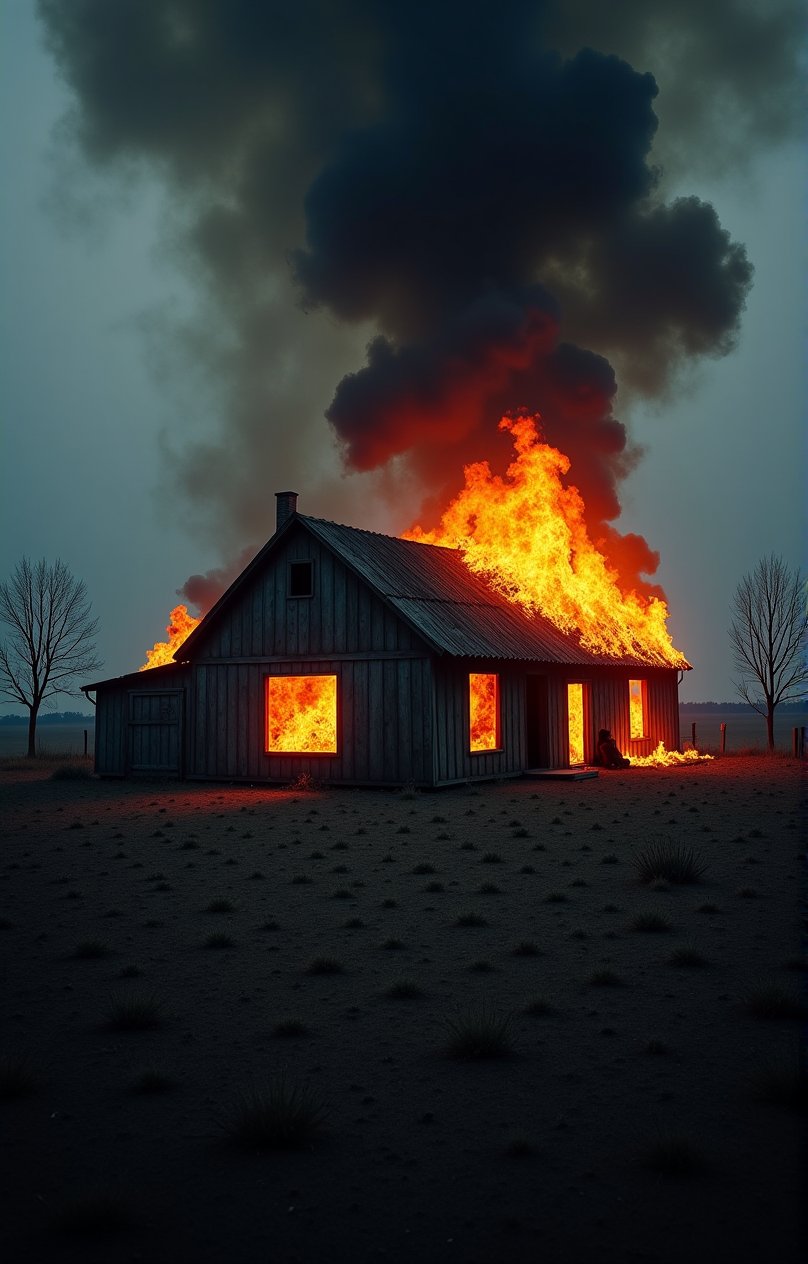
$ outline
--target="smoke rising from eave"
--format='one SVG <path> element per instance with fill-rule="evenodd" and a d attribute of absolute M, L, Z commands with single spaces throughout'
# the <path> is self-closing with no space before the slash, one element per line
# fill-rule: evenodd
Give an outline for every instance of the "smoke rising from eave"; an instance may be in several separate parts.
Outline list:
<path fill-rule="evenodd" d="M 541 413 L 546 437 L 570 456 L 593 531 L 629 586 L 655 571 L 656 557 L 642 539 L 618 534 L 619 484 L 641 456 L 614 412 L 617 386 L 650 396 L 665 391 L 688 359 L 725 353 L 733 344 L 751 277 L 750 263 L 709 206 L 693 197 L 666 202 L 654 155 L 687 151 L 697 159 L 723 134 L 725 155 L 783 135 L 794 117 L 796 4 L 783 0 L 760 8 L 726 0 L 708 7 L 637 0 L 607 10 L 590 0 L 504 3 L 491 23 L 465 5 L 385 6 L 367 2 L 254 5 L 246 0 L 39 0 L 48 45 L 76 96 L 75 134 L 90 160 L 108 168 L 140 159 L 167 187 L 184 228 L 184 262 L 200 279 L 197 326 L 174 343 L 181 372 L 190 353 L 206 359 L 222 422 L 214 436 L 170 435 L 168 466 L 189 507 L 227 549 L 258 545 L 272 532 L 272 490 L 283 483 L 305 488 L 308 511 L 336 515 L 352 493 L 336 476 L 322 415 L 326 410 L 347 470 L 388 489 L 399 526 L 409 525 L 400 501 L 401 480 L 414 480 L 429 514 L 458 486 L 464 462 L 487 458 L 500 467 L 509 455 L 495 426 L 502 412 L 523 408 Z M 211 599 L 225 572 L 194 589 Z M 761 108 L 744 107 L 751 89 Z"/>

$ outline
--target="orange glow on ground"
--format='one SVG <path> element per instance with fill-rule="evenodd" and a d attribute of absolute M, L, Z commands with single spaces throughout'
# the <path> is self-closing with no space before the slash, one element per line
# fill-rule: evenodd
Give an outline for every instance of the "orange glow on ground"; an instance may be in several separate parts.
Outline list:
<path fill-rule="evenodd" d="M 641 739 L 646 736 L 645 727 L 644 700 L 644 682 L 640 680 L 629 680 L 630 731 L 630 739 Z"/>
<path fill-rule="evenodd" d="M 469 673 L 470 724 L 470 751 L 474 752 L 494 750 L 498 748 L 498 713 L 499 709 L 498 690 L 498 676 L 494 674 Z"/>
<path fill-rule="evenodd" d="M 569 683 L 567 687 L 568 701 L 569 759 L 570 764 L 584 764 L 584 714 L 583 685 L 579 683 Z"/>
<path fill-rule="evenodd" d="M 175 653 L 201 620 L 190 615 L 185 605 L 180 604 L 171 611 L 166 630 L 169 639 L 164 642 L 156 642 L 151 650 L 147 651 L 146 661 L 138 670 L 143 671 L 174 662 Z"/>
<path fill-rule="evenodd" d="M 631 756 L 631 767 L 666 767 L 678 765 L 691 764 L 713 760 L 713 756 L 706 754 L 700 754 L 696 749 L 690 749 L 683 752 L 666 750 L 664 742 L 660 742 L 652 754 L 644 757 Z"/>
<path fill-rule="evenodd" d="M 266 711 L 266 749 L 268 753 L 333 754 L 337 753 L 337 677 L 333 675 L 276 676 L 267 678 Z"/>
<path fill-rule="evenodd" d="M 621 591 L 616 574 L 588 536 L 579 489 L 561 483 L 571 466 L 568 457 L 540 440 L 535 417 L 513 419 L 503 417 L 499 427 L 512 433 L 516 456 L 503 478 L 493 474 L 487 461 L 465 466 L 465 487 L 445 511 L 439 527 L 429 533 L 416 526 L 405 533 L 404 538 L 456 548 L 462 551 L 466 565 L 512 602 L 520 603 L 530 613 L 541 612 L 565 633 L 579 634 L 583 647 L 613 657 L 634 657 L 661 665 L 687 667 L 685 657 L 673 646 L 666 624 L 668 612 L 664 601 Z"/>

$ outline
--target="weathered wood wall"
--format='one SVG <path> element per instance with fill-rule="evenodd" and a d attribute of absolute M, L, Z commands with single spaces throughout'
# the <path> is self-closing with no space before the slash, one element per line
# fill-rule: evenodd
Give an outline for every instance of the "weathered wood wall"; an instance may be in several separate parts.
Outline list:
<path fill-rule="evenodd" d="M 525 671 L 496 661 L 440 659 L 435 661 L 434 718 L 434 783 L 441 784 L 477 778 L 513 775 L 525 769 Z M 469 675 L 471 671 L 498 674 L 500 703 L 500 746 L 499 750 L 471 753 L 470 748 L 470 728 Z"/>
<path fill-rule="evenodd" d="M 550 767 L 569 766 L 567 696 L 567 683 L 580 683 L 584 684 L 585 716 L 585 757 L 591 762 L 595 751 L 598 731 L 602 728 L 610 729 L 619 748 L 629 756 L 650 754 L 661 740 L 669 750 L 678 749 L 680 740 L 679 728 L 677 672 L 673 669 L 632 669 L 604 667 L 573 673 L 568 670 L 551 669 L 548 675 L 548 743 Z M 629 679 L 644 679 L 647 683 L 646 738 L 634 740 L 630 738 Z"/>
<path fill-rule="evenodd" d="M 188 667 L 178 666 L 174 669 L 160 668 L 156 676 L 149 672 L 121 678 L 100 686 L 96 696 L 95 753 L 95 771 L 101 776 L 124 776 L 134 772 L 153 772 L 158 775 L 171 764 L 175 753 L 172 747 L 174 721 L 167 717 L 160 723 L 160 703 L 146 701 L 150 698 L 176 699 L 176 709 L 170 704 L 177 719 L 178 730 L 177 737 L 182 744 L 176 752 L 179 775 L 183 772 L 184 750 L 187 746 L 187 728 L 184 715 L 186 710 L 185 699 L 190 673 Z"/>
<path fill-rule="evenodd" d="M 371 651 L 376 654 L 417 651 L 421 655 L 427 650 L 419 637 L 357 577 L 301 526 L 289 532 L 272 555 L 269 565 L 246 585 L 194 649 L 195 661 L 316 657 L 332 658 L 339 654 Z M 314 568 L 314 596 L 292 598 L 288 596 L 288 564 L 294 561 L 312 561 Z"/>
<path fill-rule="evenodd" d="M 376 657 L 356 654 L 353 658 L 306 659 L 234 664 L 206 662 L 195 667 L 190 711 L 194 718 L 188 773 L 191 777 L 286 782 L 306 773 L 318 780 L 354 784 L 430 784 L 432 780 L 432 702 L 431 663 L 427 657 Z M 272 755 L 265 751 L 266 675 L 332 674 L 337 676 L 338 714 L 336 755 Z"/>

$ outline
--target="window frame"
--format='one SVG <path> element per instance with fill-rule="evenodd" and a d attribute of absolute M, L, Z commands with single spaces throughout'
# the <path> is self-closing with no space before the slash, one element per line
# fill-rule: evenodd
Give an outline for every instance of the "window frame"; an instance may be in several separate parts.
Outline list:
<path fill-rule="evenodd" d="M 640 742 L 649 740 L 648 713 L 648 682 L 646 678 L 635 677 L 628 680 L 629 738 L 630 742 Z M 642 720 L 642 733 L 637 735 L 632 733 L 632 710 L 631 705 L 632 691 L 631 686 L 635 683 L 640 685 L 640 697 Z"/>
<path fill-rule="evenodd" d="M 489 755 L 503 750 L 502 739 L 501 677 L 501 672 L 476 672 L 468 671 L 467 676 L 467 695 L 469 707 L 467 731 L 468 752 L 471 757 Z M 495 745 L 491 747 L 477 748 L 472 748 L 471 740 L 472 717 L 471 712 L 471 676 L 493 677 L 496 683 L 496 724 Z"/>
<path fill-rule="evenodd" d="M 315 580 L 315 564 L 313 559 L 303 558 L 297 559 L 289 559 L 287 565 L 287 597 L 291 600 L 297 600 L 310 599 L 314 596 Z M 292 568 L 306 565 L 309 569 L 310 579 L 310 591 L 303 593 L 296 593 L 292 592 Z"/>
<path fill-rule="evenodd" d="M 341 756 L 341 679 L 338 673 L 330 671 L 310 671 L 300 673 L 294 672 L 264 673 L 263 755 L 268 758 L 276 759 L 293 758 L 333 759 Z M 335 704 L 334 711 L 335 733 L 335 749 L 326 751 L 269 750 L 270 700 L 270 691 L 272 682 L 277 681 L 326 677 L 335 681 Z"/>

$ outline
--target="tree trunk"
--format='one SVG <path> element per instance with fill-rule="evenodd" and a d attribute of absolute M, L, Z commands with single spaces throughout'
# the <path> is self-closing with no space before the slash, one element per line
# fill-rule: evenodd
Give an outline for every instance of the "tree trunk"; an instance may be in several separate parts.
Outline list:
<path fill-rule="evenodd" d="M 766 719 L 767 731 L 768 749 L 773 752 L 774 748 L 774 708 L 770 706 L 767 711 Z"/>
<path fill-rule="evenodd" d="M 38 706 L 31 706 L 29 712 L 28 741 L 27 758 L 34 758 L 36 754 L 36 730 L 38 711 Z"/>

